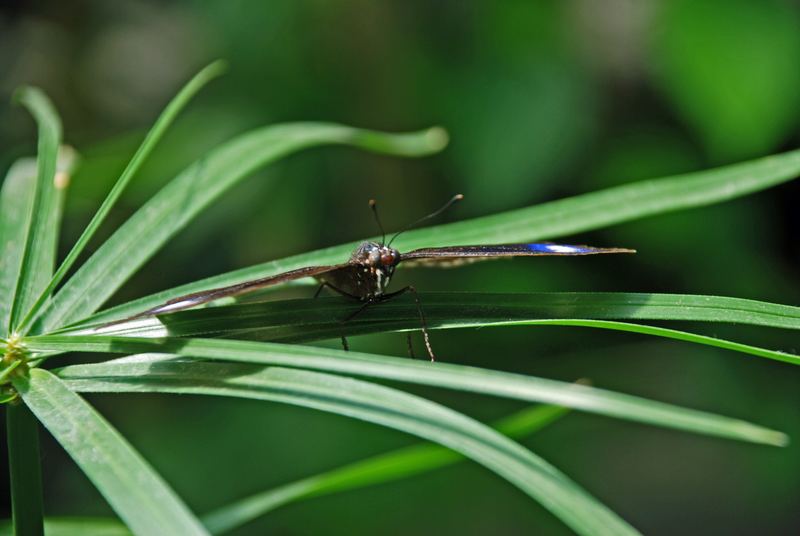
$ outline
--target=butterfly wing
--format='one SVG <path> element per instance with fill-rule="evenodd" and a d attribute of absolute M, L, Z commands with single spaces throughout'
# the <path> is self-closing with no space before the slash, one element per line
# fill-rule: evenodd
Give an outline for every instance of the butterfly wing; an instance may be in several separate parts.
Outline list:
<path fill-rule="evenodd" d="M 242 294 L 270 286 L 306 277 L 314 277 L 346 267 L 347 264 L 316 266 L 305 267 L 270 276 L 223 287 L 216 288 L 185 295 L 170 300 L 161 305 L 154 307 L 131 318 L 136 318 L 155 315 L 183 310 L 223 298 Z"/>
<path fill-rule="evenodd" d="M 635 250 L 620 248 L 600 248 L 581 245 L 571 245 L 547 243 L 529 243 L 527 244 L 514 244 L 442 247 L 417 249 L 401 255 L 401 261 L 413 265 L 440 266 L 452 266 L 476 261 L 500 258 L 537 256 L 570 256 L 621 253 L 635 253 Z"/>

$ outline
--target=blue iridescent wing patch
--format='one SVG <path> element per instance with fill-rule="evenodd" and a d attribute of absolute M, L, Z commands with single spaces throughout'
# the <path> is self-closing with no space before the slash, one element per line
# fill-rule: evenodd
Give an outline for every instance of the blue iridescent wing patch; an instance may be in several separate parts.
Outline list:
<path fill-rule="evenodd" d="M 516 246 L 521 246 L 527 250 L 535 254 L 550 255 L 582 255 L 612 253 L 635 253 L 635 250 L 624 248 L 601 248 L 582 245 L 570 245 L 547 243 L 532 243 L 528 244 L 513 245 Z"/>
<path fill-rule="evenodd" d="M 535 256 L 569 256 L 624 253 L 635 253 L 635 250 L 623 248 L 601 248 L 582 245 L 572 245 L 548 243 L 529 243 L 523 244 L 485 245 L 475 246 L 455 246 L 417 249 L 401 255 L 401 262 L 407 262 L 411 264 L 440 265 L 452 265 L 496 258 Z"/>

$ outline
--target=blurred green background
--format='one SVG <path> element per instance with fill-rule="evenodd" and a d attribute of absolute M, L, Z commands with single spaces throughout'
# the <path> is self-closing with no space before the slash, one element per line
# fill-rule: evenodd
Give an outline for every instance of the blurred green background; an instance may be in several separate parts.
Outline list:
<path fill-rule="evenodd" d="M 434 209 L 456 191 L 467 198 L 439 222 L 498 212 L 632 181 L 712 167 L 798 147 L 800 140 L 800 4 L 787 0 L 483 2 L 257 1 L 196 2 L 5 1 L 0 9 L 0 95 L 3 103 L 22 82 L 42 86 L 56 103 L 65 124 L 65 137 L 86 159 L 71 185 L 61 248 L 66 253 L 164 105 L 196 69 L 216 58 L 229 59 L 231 69 L 190 106 L 124 197 L 105 229 L 105 236 L 178 171 L 220 141 L 249 128 L 280 121 L 329 120 L 375 129 L 408 130 L 443 124 L 453 139 L 441 156 L 405 161 L 338 148 L 317 149 L 291 157 L 246 181 L 184 231 L 114 298 L 115 303 L 216 273 L 376 233 L 366 200 L 378 198 L 385 227 L 393 230 Z M 629 334 L 551 327 L 433 332 L 433 343 L 444 360 L 567 380 L 590 378 L 595 385 L 755 421 L 788 432 L 795 444 L 785 449 L 745 445 L 574 413 L 525 442 L 646 534 L 797 534 L 800 530 L 800 376 L 791 366 L 729 352 Z M 635 258 L 546 259 L 470 266 L 450 271 L 400 270 L 396 286 L 412 280 L 420 290 L 529 291 L 651 291 L 735 296 L 792 304 L 800 302 L 799 185 L 794 183 L 718 206 L 633 222 L 563 240 L 639 249 Z M 133 395 L 88 397 L 200 514 L 239 497 L 415 441 L 397 432 L 327 414 L 257 402 L 181 397 Z M 478 534 L 567 533 L 563 525 L 513 487 L 474 464 L 466 463 L 420 478 L 289 506 L 240 530 L 236 534 Z M 44 433 L 45 504 L 48 515 L 104 515 L 112 513 L 93 486 Z M 35 126 L 20 108 L 0 106 L 0 172 L 18 157 L 35 153 Z M 486 421 L 521 407 L 512 401 L 419 388 L 411 389 Z M 796 335 L 775 330 L 703 325 L 697 331 L 797 352 Z M 405 355 L 403 336 L 390 334 L 353 339 L 353 349 Z"/>

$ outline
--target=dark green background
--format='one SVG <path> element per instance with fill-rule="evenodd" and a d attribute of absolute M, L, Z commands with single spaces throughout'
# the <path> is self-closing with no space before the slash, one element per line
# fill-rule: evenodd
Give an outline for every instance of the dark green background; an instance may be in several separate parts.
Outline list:
<path fill-rule="evenodd" d="M 191 74 L 214 58 L 229 59 L 231 69 L 192 104 L 124 197 L 111 218 L 116 225 L 179 170 L 216 143 L 246 129 L 277 121 L 328 120 L 377 129 L 408 130 L 443 124 L 453 139 L 441 156 L 403 161 L 339 148 L 318 149 L 290 157 L 242 184 L 181 234 L 115 297 L 115 303 L 215 273 L 375 234 L 366 200 L 378 198 L 386 228 L 397 229 L 462 191 L 467 200 L 439 220 L 448 221 L 515 208 L 635 180 L 712 167 L 798 147 L 800 129 L 800 8 L 796 2 L 731 0 L 506 2 L 235 1 L 217 2 L 4 2 L 0 11 L 0 95 L 4 100 L 19 83 L 40 84 L 54 100 L 65 123 L 65 136 L 86 158 L 70 189 L 62 252 L 72 244 L 161 108 Z M 419 289 L 531 291 L 650 291 L 724 295 L 795 304 L 800 300 L 799 185 L 790 184 L 718 206 L 628 223 L 567 240 L 637 248 L 637 257 L 520 260 L 438 272 L 405 270 L 394 284 L 412 280 Z M 796 534 L 800 529 L 800 449 L 743 445 L 575 413 L 526 442 L 646 534 Z M 258 402 L 141 395 L 89 397 L 200 514 L 250 493 L 413 442 L 413 438 L 345 418 Z M 566 328 L 530 327 L 432 333 L 437 352 L 444 360 L 568 380 L 587 377 L 600 386 L 751 420 L 785 431 L 800 443 L 800 372 L 788 365 L 719 350 L 626 334 Z M 403 482 L 289 506 L 241 530 L 237 534 L 564 533 L 566 529 L 512 486 L 473 464 L 467 464 Z M 57 445 L 44 433 L 45 504 L 48 515 L 109 514 L 110 509 Z M 0 106 L 0 170 L 34 150 L 34 125 L 21 109 Z M 493 419 L 521 407 L 516 402 L 416 388 L 412 389 L 482 419 Z M 767 329 L 670 325 L 797 352 L 797 334 Z M 392 334 L 352 340 L 353 349 L 405 355 L 404 337 Z"/>

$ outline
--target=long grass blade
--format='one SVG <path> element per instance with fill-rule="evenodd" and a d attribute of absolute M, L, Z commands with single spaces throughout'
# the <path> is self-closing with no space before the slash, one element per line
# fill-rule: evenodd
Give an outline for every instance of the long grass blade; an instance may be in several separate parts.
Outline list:
<path fill-rule="evenodd" d="M 38 127 L 37 168 L 37 179 L 28 221 L 29 229 L 26 234 L 18 278 L 9 316 L 9 332 L 14 332 L 22 314 L 30 307 L 38 294 L 46 285 L 52 273 L 55 256 L 54 246 L 57 240 L 60 197 L 54 181 L 58 151 L 61 137 L 61 123 L 56 111 L 49 99 L 41 90 L 31 87 L 22 87 L 15 95 L 15 99 L 33 115 Z"/>
<path fill-rule="evenodd" d="M 297 501 L 399 480 L 452 465 L 465 459 L 461 454 L 437 445 L 419 444 L 372 457 L 329 471 L 274 488 L 239 500 L 201 517 L 205 526 L 214 534 L 221 534 L 239 527 L 280 507 Z M 556 406 L 539 406 L 518 412 L 494 424 L 494 428 L 508 437 L 517 438 L 536 432 L 568 413 L 567 409 Z"/>
<path fill-rule="evenodd" d="M 170 238 L 183 228 L 208 205 L 243 178 L 274 160 L 301 149 L 324 144 L 347 145 L 400 156 L 423 156 L 440 150 L 446 142 L 446 135 L 439 128 L 409 134 L 390 134 L 363 130 L 334 124 L 316 123 L 292 123 L 266 127 L 243 134 L 215 149 L 186 169 L 139 209 L 129 220 L 118 229 L 62 287 L 34 325 L 36 332 L 44 332 L 84 318 L 96 310 Z"/>
<path fill-rule="evenodd" d="M 252 398 L 307 407 L 363 420 L 410 433 L 452 449 L 487 467 L 532 497 L 580 534 L 637 534 L 633 528 L 588 494 L 554 467 L 525 448 L 479 422 L 428 400 L 387 387 L 349 378 L 307 371 L 243 364 L 169 360 L 156 356 L 141 356 L 105 365 L 109 376 L 92 380 L 69 381 L 72 389 L 95 392 L 148 392 L 187 393 Z"/>
<path fill-rule="evenodd" d="M 37 166 L 35 158 L 23 158 L 15 162 L 8 171 L 0 193 L 0 261 L 2 268 L 0 272 L 0 329 L 6 334 L 9 326 L 11 308 L 15 294 L 25 248 L 26 238 L 30 225 L 33 201 L 36 189 Z"/>
<path fill-rule="evenodd" d="M 740 420 L 595 388 L 528 376 L 440 362 L 435 363 L 323 348 L 258 342 L 210 339 L 151 339 L 93 336 L 47 336 L 26 341 L 30 351 L 62 350 L 111 353 L 160 352 L 196 358 L 303 368 L 334 373 L 392 380 L 486 394 L 528 401 L 553 404 L 588 412 L 707 435 L 778 446 L 786 445 L 788 439 L 785 434 Z M 101 376 L 107 372 L 104 364 L 70 366 L 62 371 L 73 379 L 77 373 Z"/>
<path fill-rule="evenodd" d="M 63 145 L 59 148 L 54 178 L 55 196 L 50 217 L 52 224 L 52 231 L 46 235 L 49 242 L 42 244 L 46 255 L 42 261 L 47 265 L 47 274 L 52 274 L 56 267 L 57 262 L 59 237 L 61 232 L 61 226 L 64 214 L 64 208 L 68 189 L 73 175 L 80 164 L 81 158 L 75 149 L 67 145 Z M 17 332 L 21 334 L 23 329 L 22 322 L 17 328 Z"/>
<path fill-rule="evenodd" d="M 141 145 L 77 241 L 26 315 L 18 328 L 23 333 L 53 291 L 73 265 L 104 220 L 130 181 L 180 112 L 197 92 L 209 82 L 224 72 L 225 65 L 220 60 L 206 67 L 193 77 L 171 102 L 167 106 L 148 133 Z"/>
<path fill-rule="evenodd" d="M 44 520 L 44 534 L 50 536 L 130 536 L 132 532 L 116 519 L 106 518 L 70 517 L 49 517 Z M 0 534 L 13 534 L 11 522 L 6 520 L 0 521 Z"/>
<path fill-rule="evenodd" d="M 775 186 L 800 176 L 800 149 L 784 153 L 712 169 L 675 176 L 646 180 L 490 216 L 420 230 L 412 236 L 404 235 L 402 241 L 398 238 L 398 247 L 408 250 L 416 247 L 476 243 L 505 243 L 554 238 L 584 232 L 650 216 L 724 202 Z"/>
<path fill-rule="evenodd" d="M 30 226 L 37 181 L 37 163 L 35 158 L 21 158 L 12 165 L 6 177 L 0 196 L 0 266 L 0 325 L 4 331 L 9 325 L 11 306 L 19 277 L 26 239 Z M 47 235 L 47 240 L 43 245 L 43 262 L 45 266 L 52 266 L 55 262 L 58 231 L 66 188 L 78 160 L 77 154 L 71 147 L 63 146 L 59 150 L 54 181 L 56 199 L 52 205 L 54 210 L 50 216 L 54 223 L 55 230 Z"/>
<path fill-rule="evenodd" d="M 521 242 L 555 238 L 659 214 L 722 202 L 783 183 L 800 175 L 800 149 L 747 162 L 684 175 L 643 181 L 485 217 L 405 232 L 397 243 L 401 252 L 420 247 L 468 244 Z M 304 266 L 344 262 L 358 243 L 353 242 L 260 264 L 218 275 L 167 290 L 117 306 L 94 317 L 92 321 L 107 321 L 123 319 L 185 294 L 268 276 Z"/>
<path fill-rule="evenodd" d="M 643 334 L 710 346 L 765 358 L 790 364 L 800 365 L 800 357 L 796 354 L 773 350 L 719 338 L 702 335 L 690 332 L 633 323 L 599 320 L 565 319 L 563 320 L 546 320 L 531 322 L 529 324 L 544 325 L 554 325 L 584 327 L 606 329 Z"/>
<path fill-rule="evenodd" d="M 488 293 L 437 293 L 420 293 L 419 298 L 424 305 L 426 324 L 429 329 L 450 329 L 495 326 L 558 325 L 600 328 L 639 333 L 717 347 L 799 365 L 800 356 L 695 333 L 614 320 L 674 320 L 740 324 L 789 329 L 800 329 L 800 307 L 726 297 L 666 294 L 610 293 L 544 293 L 522 294 Z M 412 297 L 402 297 L 368 309 L 355 318 L 343 324 L 340 320 L 349 316 L 358 304 L 338 298 L 303 299 L 241 304 L 185 311 L 113 324 L 63 330 L 63 334 L 97 334 L 136 337 L 197 337 L 208 336 L 280 342 L 302 342 L 381 332 L 420 329 L 419 313 Z"/>
<path fill-rule="evenodd" d="M 14 379 L 13 384 L 28 407 L 76 462 L 130 529 L 137 534 L 207 534 L 206 530 L 163 480 L 114 428 L 79 396 L 67 388 L 65 383 L 45 369 L 31 369 L 29 378 L 22 376 Z"/>

